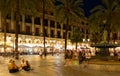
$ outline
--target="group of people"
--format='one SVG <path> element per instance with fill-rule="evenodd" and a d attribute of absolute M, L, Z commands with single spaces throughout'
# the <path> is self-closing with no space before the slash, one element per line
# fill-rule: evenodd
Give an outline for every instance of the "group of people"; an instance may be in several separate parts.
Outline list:
<path fill-rule="evenodd" d="M 65 53 L 64 57 L 65 59 L 65 66 L 71 64 L 72 63 L 74 59 L 78 59 L 79 60 L 79 64 L 83 63 L 84 62 L 88 63 L 89 59 L 90 61 L 91 55 L 90 50 L 86 50 L 82 49 L 84 50 L 78 51 L 78 52 L 74 50 L 75 51 L 71 50 L 66 50 Z"/>
<path fill-rule="evenodd" d="M 79 51 L 78 60 L 79 58 L 79 64 L 83 63 L 84 62 L 88 63 L 91 57 L 91 55 L 90 50 L 86 50 L 82 49 L 84 50 Z"/>
<path fill-rule="evenodd" d="M 26 60 L 22 59 L 21 62 L 20 66 L 17 66 L 14 60 L 12 59 L 11 58 L 8 64 L 8 69 L 10 73 L 14 73 L 19 71 L 22 70 L 28 71 L 32 68 L 31 67 L 29 63 L 28 60 Z"/>
<path fill-rule="evenodd" d="M 74 53 L 72 50 L 66 50 L 65 53 L 65 57 L 64 55 L 65 60 L 65 64 L 64 65 L 66 66 L 71 64 L 73 59 Z"/>

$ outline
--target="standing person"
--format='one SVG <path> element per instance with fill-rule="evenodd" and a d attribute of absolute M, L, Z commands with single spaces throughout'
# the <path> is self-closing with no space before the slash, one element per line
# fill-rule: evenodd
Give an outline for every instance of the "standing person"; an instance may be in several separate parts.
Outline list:
<path fill-rule="evenodd" d="M 91 57 L 91 55 L 90 50 L 86 50 L 85 53 L 85 62 L 87 65 L 89 61 Z"/>
<path fill-rule="evenodd" d="M 69 63 L 70 65 L 73 61 L 73 50 L 69 50 Z"/>
<path fill-rule="evenodd" d="M 65 53 L 64 57 L 65 61 L 65 64 L 63 65 L 67 66 L 68 65 L 69 57 L 69 50 L 66 50 Z"/>
<path fill-rule="evenodd" d="M 79 64 L 81 64 L 83 60 L 82 51 L 77 52 L 79 53 L 78 56 Z"/>
<path fill-rule="evenodd" d="M 78 52 L 75 50 L 74 49 L 73 55 L 73 59 L 78 59 Z"/>
<path fill-rule="evenodd" d="M 43 53 L 45 60 L 47 56 L 47 49 L 45 49 Z"/>
<path fill-rule="evenodd" d="M 54 54 L 53 48 L 49 50 L 52 52 L 52 57 Z"/>
<path fill-rule="evenodd" d="M 43 52 L 44 51 L 40 50 L 39 54 L 42 60 L 43 56 Z"/>
<path fill-rule="evenodd" d="M 85 50 L 84 49 L 80 52 L 82 53 L 82 57 L 81 61 L 82 63 L 85 59 Z"/>

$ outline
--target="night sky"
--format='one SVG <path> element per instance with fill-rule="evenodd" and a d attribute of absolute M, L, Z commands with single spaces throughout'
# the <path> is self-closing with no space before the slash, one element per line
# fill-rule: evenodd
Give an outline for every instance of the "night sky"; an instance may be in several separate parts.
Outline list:
<path fill-rule="evenodd" d="M 101 4 L 101 1 L 103 0 L 84 0 L 84 4 L 83 8 L 85 12 L 85 16 L 88 17 L 89 17 L 90 13 L 89 11 L 95 6 Z"/>
<path fill-rule="evenodd" d="M 102 3 L 101 1 L 103 0 L 83 0 L 83 8 L 85 12 L 85 16 L 88 17 L 90 16 L 90 12 L 89 12 L 93 7 Z M 61 3 L 56 0 L 55 1 L 55 5 L 57 5 Z"/>

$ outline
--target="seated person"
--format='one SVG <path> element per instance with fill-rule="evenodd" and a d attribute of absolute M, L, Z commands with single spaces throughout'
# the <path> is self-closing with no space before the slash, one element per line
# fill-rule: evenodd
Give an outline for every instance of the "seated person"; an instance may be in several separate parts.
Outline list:
<path fill-rule="evenodd" d="M 8 67 L 10 73 L 14 73 L 19 71 L 19 67 L 15 64 L 15 61 L 11 59 L 9 62 Z"/>
<path fill-rule="evenodd" d="M 25 60 L 23 59 L 22 58 L 21 64 L 21 68 L 22 70 L 25 64 Z"/>
<path fill-rule="evenodd" d="M 31 67 L 30 66 L 29 62 L 27 60 L 23 62 L 25 63 L 22 64 L 22 69 L 26 70 L 24 71 L 29 71 Z"/>

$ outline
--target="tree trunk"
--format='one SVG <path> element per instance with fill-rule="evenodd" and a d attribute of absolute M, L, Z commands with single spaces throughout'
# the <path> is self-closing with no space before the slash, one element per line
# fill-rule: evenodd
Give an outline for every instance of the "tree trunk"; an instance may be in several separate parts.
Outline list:
<path fill-rule="evenodd" d="M 18 44 L 18 32 L 19 20 L 20 16 L 19 9 L 19 0 L 17 0 L 16 9 L 16 21 L 15 32 L 16 30 L 15 35 L 15 54 L 14 52 L 15 56 L 14 54 L 15 58 L 15 59 L 19 59 Z"/>
<path fill-rule="evenodd" d="M 43 41 L 44 47 L 44 53 L 45 51 L 45 27 L 44 23 L 45 15 L 45 1 L 43 0 L 43 10 L 42 8 L 43 12 L 42 20 L 43 32 L 43 40 L 44 42 Z"/>
<path fill-rule="evenodd" d="M 108 43 L 110 43 L 110 31 L 108 29 Z"/>
<path fill-rule="evenodd" d="M 77 41 L 76 43 L 76 52 L 77 50 Z"/>
<path fill-rule="evenodd" d="M 67 48 L 67 38 L 68 26 L 69 24 L 68 23 L 69 21 L 67 17 L 66 25 L 65 36 L 65 52 Z"/>
<path fill-rule="evenodd" d="M 6 20 L 7 19 L 3 18 L 4 30 L 4 56 L 6 56 L 6 28 L 7 30 L 6 25 Z"/>

